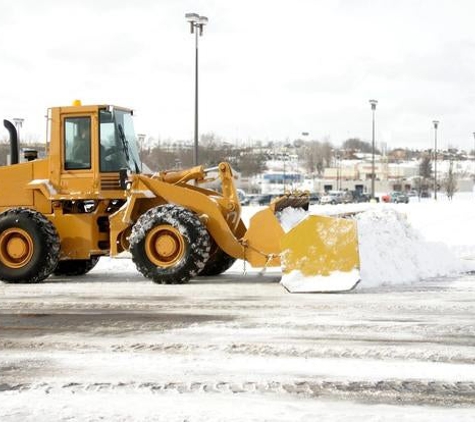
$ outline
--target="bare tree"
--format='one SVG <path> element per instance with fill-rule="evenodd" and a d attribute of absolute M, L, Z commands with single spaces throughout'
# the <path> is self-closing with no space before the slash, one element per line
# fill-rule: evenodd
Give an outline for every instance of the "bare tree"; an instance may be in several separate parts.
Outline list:
<path fill-rule="evenodd" d="M 10 145 L 6 142 L 0 142 L 0 166 L 3 166 L 7 164 L 7 160 L 8 156 L 10 153 Z"/>
<path fill-rule="evenodd" d="M 372 151 L 372 143 L 363 141 L 358 138 L 351 138 L 342 143 L 342 149 L 346 150 L 351 151 L 366 153 L 371 153 Z M 380 154 L 380 152 L 376 147 L 375 149 L 375 153 Z"/>
<path fill-rule="evenodd" d="M 242 176 L 246 177 L 255 175 L 261 173 L 267 168 L 265 163 L 266 159 L 265 155 L 261 153 L 255 154 L 247 149 L 242 151 L 239 155 L 236 160 L 235 167 L 237 171 L 241 172 Z"/>
<path fill-rule="evenodd" d="M 317 172 L 320 176 L 323 172 L 324 168 L 331 165 L 332 155 L 332 151 L 334 150 L 334 146 L 327 140 L 323 142 L 315 141 L 311 141 L 299 148 L 299 156 L 303 159 L 305 167 L 309 173 L 313 173 Z"/>
<path fill-rule="evenodd" d="M 452 200 L 453 198 L 454 193 L 458 190 L 457 181 L 457 176 L 453 171 L 453 161 L 450 161 L 449 169 L 446 175 L 443 180 L 443 186 L 446 192 L 447 196 L 449 200 Z"/>
<path fill-rule="evenodd" d="M 316 141 L 311 141 L 305 145 L 301 150 L 303 157 L 305 167 L 308 172 L 311 173 L 319 172 L 319 163 L 323 162 L 323 159 L 320 142 Z"/>
<path fill-rule="evenodd" d="M 146 150 L 142 150 L 140 154 L 142 162 L 143 162 L 153 171 L 157 171 L 170 170 L 174 168 L 176 164 L 180 160 L 177 153 L 165 150 L 159 146 L 154 147 Z"/>
<path fill-rule="evenodd" d="M 322 149 L 323 161 L 324 167 L 330 167 L 332 163 L 333 157 L 333 152 L 335 148 L 330 141 L 326 140 L 325 140 L 322 145 Z"/>
<path fill-rule="evenodd" d="M 420 176 L 424 179 L 430 179 L 432 176 L 432 162 L 429 154 L 423 156 L 419 165 L 419 176 Z"/>

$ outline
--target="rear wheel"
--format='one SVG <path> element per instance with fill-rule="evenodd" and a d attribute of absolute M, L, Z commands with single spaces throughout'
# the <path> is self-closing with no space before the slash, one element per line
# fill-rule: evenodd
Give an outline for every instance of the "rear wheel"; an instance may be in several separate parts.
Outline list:
<path fill-rule="evenodd" d="M 199 274 L 199 276 L 215 276 L 221 274 L 227 270 L 233 265 L 237 258 L 232 257 L 222 250 L 218 245 L 214 245 L 210 257 L 206 263 L 205 267 L 203 269 Z"/>
<path fill-rule="evenodd" d="M 73 260 L 63 260 L 58 263 L 58 265 L 54 271 L 54 275 L 77 276 L 83 275 L 87 273 L 94 268 L 98 261 L 99 261 L 99 257 L 93 257 L 89 259 Z"/>
<path fill-rule="evenodd" d="M 143 275 L 157 283 L 168 284 L 182 284 L 186 283 L 200 272 L 209 258 L 210 246 L 210 238 L 208 232 L 195 213 L 180 206 L 170 204 L 153 208 L 141 216 L 133 227 L 130 237 L 130 250 L 132 258 L 138 269 Z"/>
<path fill-rule="evenodd" d="M 53 224 L 41 214 L 33 210 L 25 208 L 14 208 L 0 214 L 0 279 L 6 282 L 15 283 L 37 283 L 48 277 L 54 270 L 58 263 L 60 251 L 60 241 L 59 236 Z"/>

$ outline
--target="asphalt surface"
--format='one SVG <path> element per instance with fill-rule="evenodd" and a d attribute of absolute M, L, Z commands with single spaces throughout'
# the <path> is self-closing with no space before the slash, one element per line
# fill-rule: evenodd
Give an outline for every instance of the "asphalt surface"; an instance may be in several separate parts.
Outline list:
<path fill-rule="evenodd" d="M 255 274 L 227 273 L 217 278 L 196 279 L 184 286 L 154 285 L 133 271 L 108 269 L 107 275 L 98 271 L 76 278 L 53 277 L 39 285 L 12 285 L 0 283 L 0 420 L 47 420 L 48 411 L 59 420 L 102 420 L 100 416 L 122 420 L 136 420 L 132 410 L 89 414 L 86 409 L 67 412 L 68 406 L 75 407 L 73 397 L 104 397 L 112 402 L 121 394 L 153 397 L 200 398 L 215 405 L 219 400 L 239 397 L 283 406 L 279 415 L 271 413 L 268 420 L 314 420 L 316 403 L 328 402 L 340 409 L 346 406 L 362 406 L 361 420 L 384 413 L 376 404 L 404 411 L 407 420 L 421 420 L 417 409 L 424 408 L 429 416 L 444 410 L 459 420 L 470 420 L 475 404 L 475 275 L 425 281 L 414 284 L 370 289 L 359 288 L 346 294 L 289 294 L 279 285 L 279 274 Z M 197 420 L 213 420 L 206 410 L 194 412 Z M 162 409 L 164 420 L 175 420 L 164 405 Z M 194 420 L 192 416 L 173 413 L 177 420 Z M 253 418 L 227 414 L 229 420 L 249 420 Z M 61 398 L 64 407 L 60 409 L 51 400 L 55 397 Z M 299 402 L 299 409 L 287 414 L 290 404 Z M 142 420 L 155 420 L 150 414 L 142 414 Z M 36 405 L 29 403 L 34 395 Z"/>

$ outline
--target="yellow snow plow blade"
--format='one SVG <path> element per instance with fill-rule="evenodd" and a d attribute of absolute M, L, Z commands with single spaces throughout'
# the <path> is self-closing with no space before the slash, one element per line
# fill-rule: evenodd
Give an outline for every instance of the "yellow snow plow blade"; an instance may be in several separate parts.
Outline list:
<path fill-rule="evenodd" d="M 283 274 L 281 283 L 291 292 L 334 292 L 350 290 L 358 284 L 360 278 L 359 273 L 360 264 L 359 260 L 356 221 L 349 219 L 324 216 L 310 215 L 282 237 L 281 244 L 281 262 Z"/>

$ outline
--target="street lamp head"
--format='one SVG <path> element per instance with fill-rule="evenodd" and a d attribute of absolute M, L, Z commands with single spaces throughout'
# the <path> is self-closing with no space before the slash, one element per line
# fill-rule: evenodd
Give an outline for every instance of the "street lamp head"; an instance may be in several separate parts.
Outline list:
<path fill-rule="evenodd" d="M 200 17 L 197 13 L 187 13 L 186 12 L 185 17 L 189 23 L 195 23 L 199 21 Z"/>
<path fill-rule="evenodd" d="M 373 100 L 369 100 L 370 106 L 371 104 L 371 109 L 374 110 L 376 109 L 376 106 L 378 102 L 377 100 L 371 99 Z"/>
<path fill-rule="evenodd" d="M 22 127 L 22 125 L 24 121 L 24 119 L 22 118 L 14 118 L 12 119 L 14 123 L 17 128 L 17 129 Z"/>
<path fill-rule="evenodd" d="M 203 34 L 203 28 L 208 22 L 208 18 L 204 16 L 200 16 L 197 26 L 199 29 L 199 35 L 202 36 Z"/>
<path fill-rule="evenodd" d="M 201 36 L 203 32 L 203 28 L 208 22 L 208 18 L 205 16 L 200 16 L 199 14 L 195 13 L 187 13 L 186 12 L 185 17 L 190 24 L 190 29 L 193 34 L 196 27 L 199 31 L 199 35 Z"/>
<path fill-rule="evenodd" d="M 435 120 L 434 119 L 433 124 L 435 129 L 437 129 L 439 124 L 439 121 Z"/>

